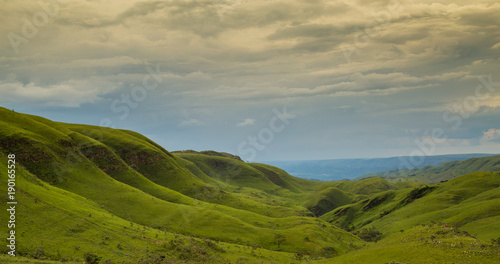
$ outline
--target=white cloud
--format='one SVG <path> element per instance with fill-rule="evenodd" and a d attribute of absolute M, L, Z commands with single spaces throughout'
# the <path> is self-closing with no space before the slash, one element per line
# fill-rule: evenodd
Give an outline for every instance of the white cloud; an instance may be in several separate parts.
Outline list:
<path fill-rule="evenodd" d="M 253 119 L 248 118 L 243 121 L 239 123 L 237 123 L 237 126 L 241 127 L 250 126 L 255 124 L 255 120 Z"/>
<path fill-rule="evenodd" d="M 481 106 L 485 106 L 489 107 L 494 108 L 500 107 L 500 96 L 492 96 L 481 102 L 480 103 Z"/>
<path fill-rule="evenodd" d="M 195 118 L 187 120 L 182 121 L 179 125 L 179 127 L 196 127 L 205 126 L 205 123 L 197 119 L 193 119 Z"/>
<path fill-rule="evenodd" d="M 204 73 L 200 71 L 198 71 L 190 73 L 185 76 L 186 79 L 191 79 L 206 80 L 210 80 L 213 78 L 208 74 Z"/>
<path fill-rule="evenodd" d="M 70 80 L 55 84 L 43 86 L 32 82 L 25 84 L 17 82 L 0 83 L 0 92 L 2 95 L 0 102 L 4 102 L 23 104 L 32 104 L 44 106 L 71 107 L 78 107 L 86 103 L 95 103 L 103 98 L 101 97 L 113 91 L 119 86 L 119 83 L 115 83 L 93 78 L 89 80 Z"/>
<path fill-rule="evenodd" d="M 483 136 L 481 140 L 482 143 L 495 142 L 500 143 L 500 129 L 496 129 L 492 128 L 487 131 L 483 133 Z"/>

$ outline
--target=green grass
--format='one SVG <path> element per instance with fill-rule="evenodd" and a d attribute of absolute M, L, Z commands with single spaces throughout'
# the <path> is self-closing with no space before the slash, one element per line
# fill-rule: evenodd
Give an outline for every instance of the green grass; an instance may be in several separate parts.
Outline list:
<path fill-rule="evenodd" d="M 316 263 L 364 263 L 368 264 L 391 263 L 408 263 L 417 264 L 440 263 L 500 263 L 500 247 L 497 245 L 494 246 L 489 243 L 485 243 L 449 226 L 443 225 L 428 225 L 426 226 L 417 226 L 405 231 L 401 232 L 375 243 L 371 243 L 364 248 L 339 257 L 334 258 L 327 261 L 320 261 Z"/>
<path fill-rule="evenodd" d="M 15 153 L 19 166 L 19 181 L 27 211 L 20 210 L 19 215 L 30 215 L 31 222 L 22 224 L 28 228 L 22 231 L 20 251 L 22 255 L 35 256 L 41 247 L 45 257 L 51 259 L 78 259 L 87 250 L 106 257 L 121 255 L 121 250 L 109 248 L 117 241 L 124 241 L 121 246 L 130 249 L 120 258 L 132 258 L 144 255 L 144 251 L 129 250 L 137 247 L 125 238 L 112 238 L 126 235 L 126 227 L 133 239 L 147 240 L 136 248 L 155 248 L 143 233 L 162 234 L 170 237 L 175 233 L 230 243 L 293 253 L 302 251 L 317 255 L 324 248 L 335 247 L 340 252 L 346 252 L 363 243 L 360 239 L 319 219 L 308 217 L 309 212 L 289 197 L 281 197 L 275 193 L 295 193 L 279 185 L 272 185 L 269 168 L 257 168 L 229 157 L 212 156 L 203 163 L 194 164 L 173 155 L 146 138 L 134 132 L 81 125 L 57 123 L 41 118 L 18 114 L 4 109 L 0 109 L 3 125 L 0 136 L 0 147 L 4 157 L 9 153 Z M 225 183 L 215 176 L 217 165 L 208 171 L 201 165 L 206 164 L 210 168 L 212 162 L 233 162 L 244 173 L 228 174 L 235 181 Z M 68 219 L 67 224 L 63 221 L 52 229 L 43 227 L 59 218 Z M 98 239 L 98 243 L 111 245 L 97 249 L 90 237 Z M 60 249 L 56 246 L 68 237 L 67 247 Z M 285 238 L 279 245 L 275 242 L 278 234 Z M 106 231 L 109 226 L 119 226 L 106 235 Z M 304 244 L 304 234 L 310 234 L 310 239 Z M 3 169 L 2 179 L 6 179 Z M 285 172 L 279 172 L 290 178 Z M 265 183 L 273 187 L 266 188 Z"/>
<path fill-rule="evenodd" d="M 473 233 L 479 238 L 487 240 L 496 237 L 500 237 L 500 226 L 490 225 L 488 229 L 482 227 L 487 221 L 491 222 L 496 216 L 500 215 L 500 187 L 500 174 L 496 172 L 477 172 L 458 177 L 445 183 L 424 187 L 385 192 L 365 200 L 338 208 L 322 216 L 323 220 L 356 230 L 373 226 L 386 235 L 410 228 L 418 224 L 434 222 L 443 222 L 462 227 L 466 231 Z"/>
<path fill-rule="evenodd" d="M 347 193 L 334 187 L 329 187 L 319 192 L 311 193 L 304 204 L 304 206 L 317 216 L 320 216 L 338 207 L 352 203 L 355 199 L 356 196 L 350 193 Z"/>
<path fill-rule="evenodd" d="M 227 153 L 186 151 L 171 153 L 144 136 L 131 131 L 55 122 L 39 117 L 21 114 L 0 107 L 0 185 L 7 186 L 7 154 L 16 153 L 16 196 L 18 200 L 16 229 L 19 259 L 0 254 L 0 263 L 45 263 L 49 260 L 82 263 L 85 253 L 92 253 L 114 263 L 258 263 L 288 263 L 332 261 L 340 263 L 384 263 L 393 260 L 419 263 L 408 259 L 415 258 L 427 249 L 437 257 L 425 263 L 441 263 L 448 254 L 458 254 L 455 248 L 449 249 L 440 244 L 427 244 L 429 234 L 443 227 L 415 227 L 422 223 L 445 222 L 468 232 L 482 241 L 462 234 L 458 238 L 443 236 L 442 241 L 466 244 L 467 251 L 474 252 L 470 262 L 490 263 L 491 257 L 474 246 L 500 237 L 500 177 L 498 173 L 479 172 L 462 176 L 444 183 L 431 185 L 411 182 L 392 182 L 377 177 L 357 181 L 317 182 L 296 178 L 276 167 L 255 163 L 245 163 L 238 157 Z M 377 243 L 368 243 L 353 234 L 365 228 L 375 228 L 382 232 L 382 240 Z M 404 245 L 418 253 L 408 254 L 406 259 L 394 258 Z M 2 208 L 5 213 L 7 197 L 1 196 Z M 0 234 L 6 238 L 8 230 L 3 224 Z M 0 222 L 7 222 L 7 214 L 1 213 Z M 451 261 L 464 262 L 459 257 L 451 256 Z M 8 249 L 4 248 L 0 252 L 6 254 Z M 422 237 L 418 241 L 411 237 Z"/>

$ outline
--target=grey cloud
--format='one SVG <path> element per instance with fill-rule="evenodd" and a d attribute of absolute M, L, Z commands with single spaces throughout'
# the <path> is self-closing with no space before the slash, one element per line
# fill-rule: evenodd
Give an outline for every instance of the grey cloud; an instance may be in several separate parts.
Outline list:
<path fill-rule="evenodd" d="M 292 1 L 243 1 L 239 4 L 234 4 L 230 1 L 225 5 L 216 1 L 172 1 L 166 2 L 154 1 L 152 2 L 141 2 L 116 17 L 115 23 L 123 23 L 128 20 L 133 19 L 138 19 L 150 24 L 161 24 L 169 30 L 181 30 L 193 33 L 203 37 L 215 37 L 221 33 L 231 29 L 244 29 L 269 26 L 278 23 L 295 24 L 307 23 L 308 19 L 320 17 L 323 15 L 331 16 L 345 11 L 347 7 L 343 3 L 327 4 L 323 4 L 311 2 L 304 3 Z M 227 5 L 230 7 L 224 8 L 224 15 L 223 20 L 219 14 L 222 7 Z"/>
<path fill-rule="evenodd" d="M 470 10 L 470 11 L 462 13 L 460 16 L 460 22 L 465 25 L 473 26 L 482 28 L 486 31 L 498 29 L 500 26 L 500 18 L 498 15 L 500 12 L 500 7 L 497 3 L 496 7 L 479 8 Z"/>
<path fill-rule="evenodd" d="M 132 65 L 143 64 L 143 61 L 127 56 L 118 56 L 114 57 L 103 58 L 93 59 L 80 59 L 69 62 L 61 63 L 63 64 L 49 65 L 53 67 L 57 67 L 66 68 L 66 67 L 73 68 L 87 68 L 92 67 L 96 68 L 107 67 L 116 67 L 126 65 Z"/>
<path fill-rule="evenodd" d="M 131 7 L 117 16 L 115 21 L 121 21 L 126 19 L 135 17 L 140 16 L 144 16 L 154 12 L 158 10 L 158 9 L 162 9 L 166 6 L 167 2 L 161 1 L 147 1 L 143 2 L 140 2 L 135 4 Z"/>
<path fill-rule="evenodd" d="M 331 24 L 309 24 L 305 25 L 300 25 L 292 27 L 279 29 L 274 33 L 267 38 L 271 40 L 294 38 L 311 38 L 318 39 L 327 38 L 332 36 L 336 34 L 342 34 L 351 33 L 355 27 L 348 27 L 340 28 Z"/>

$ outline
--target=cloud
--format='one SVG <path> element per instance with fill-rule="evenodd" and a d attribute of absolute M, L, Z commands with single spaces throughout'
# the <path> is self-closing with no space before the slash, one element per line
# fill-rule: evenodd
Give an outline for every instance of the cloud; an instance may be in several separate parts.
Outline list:
<path fill-rule="evenodd" d="M 340 38 L 344 34 L 349 34 L 356 30 L 356 25 L 344 25 L 340 26 L 332 24 L 303 24 L 279 29 L 268 37 L 269 40 L 275 40 L 297 38 L 323 39 L 331 37 L 336 35 Z"/>
<path fill-rule="evenodd" d="M 25 84 L 17 81 L 15 82 L 0 83 L 0 93 L 4 96 L 0 99 L 0 103 L 31 104 L 43 106 L 60 107 L 77 107 L 87 103 L 95 103 L 103 99 L 103 96 L 117 89 L 120 84 L 93 78 L 87 80 L 70 80 L 55 84 L 47 85 L 40 85 L 32 82 Z"/>
<path fill-rule="evenodd" d="M 213 78 L 208 74 L 204 73 L 200 71 L 196 71 L 198 72 L 193 72 L 186 75 L 185 78 L 188 79 L 206 80 L 210 80 Z"/>
<path fill-rule="evenodd" d="M 500 129 L 496 129 L 492 128 L 487 131 L 483 133 L 483 138 L 482 136 L 481 141 L 483 144 L 487 144 L 489 142 L 491 142 L 500 143 Z"/>
<path fill-rule="evenodd" d="M 433 87 L 438 86 L 440 82 L 449 81 L 458 81 L 468 75 L 468 72 L 462 71 L 457 72 L 446 72 L 437 75 L 415 76 L 405 73 L 400 72 L 386 73 L 369 73 L 365 74 L 358 72 L 350 75 L 337 78 L 330 84 L 325 84 L 313 87 L 296 87 L 276 86 L 271 83 L 266 84 L 242 86 L 238 87 L 232 86 L 219 86 L 211 89 L 200 94 L 195 91 L 190 91 L 185 93 L 191 96 L 208 97 L 214 100 L 238 99 L 242 100 L 255 99 L 294 98 L 305 98 L 323 95 L 334 96 L 377 95 L 382 95 L 395 94 L 404 91 Z M 262 90 L 261 86 L 268 86 Z"/>
<path fill-rule="evenodd" d="M 500 5 L 496 4 L 487 6 L 480 4 L 472 8 L 472 7 L 465 9 L 460 15 L 461 22 L 468 25 L 485 28 L 491 28 L 491 29 L 500 27 L 500 19 L 497 15 L 500 10 Z"/>
<path fill-rule="evenodd" d="M 142 61 L 128 56 L 118 56 L 114 57 L 103 58 L 89 59 L 79 59 L 61 64 L 57 65 L 63 68 L 67 67 L 74 68 L 90 68 L 111 67 L 115 67 L 129 65 L 139 65 L 144 63 Z"/>
<path fill-rule="evenodd" d="M 243 121 L 239 123 L 237 123 L 237 126 L 241 127 L 250 126 L 255 124 L 255 120 L 253 119 L 248 118 Z"/>
<path fill-rule="evenodd" d="M 422 1 L 360 0 L 353 1 L 299 0 L 193 0 L 147 1 L 133 0 L 91 1 L 76 0 L 65 2 L 47 24 L 36 28 L 38 33 L 19 46 L 19 53 L 15 53 L 9 41 L 0 42 L 0 104 L 36 106 L 41 112 L 48 107 L 76 107 L 109 110 L 111 96 L 120 99 L 122 94 L 130 94 L 132 87 L 140 86 L 149 73 L 144 64 L 160 65 L 162 82 L 139 108 L 133 109 L 135 118 L 127 121 L 141 123 L 140 130 L 147 132 L 147 117 L 154 113 L 165 118 L 161 126 L 167 123 L 182 133 L 187 130 L 178 127 L 199 127 L 214 123 L 221 124 L 217 134 L 223 135 L 232 128 L 236 143 L 248 136 L 234 126 L 252 125 L 252 121 L 238 119 L 248 115 L 265 116 L 267 110 L 288 103 L 309 125 L 289 130 L 289 136 L 307 146 L 312 143 L 322 148 L 327 137 L 332 145 L 323 153 L 331 153 L 330 149 L 346 149 L 338 144 L 357 144 L 356 138 L 365 137 L 370 146 L 377 146 L 382 130 L 370 134 L 370 129 L 363 129 L 367 123 L 384 123 L 392 132 L 407 124 L 408 128 L 428 126 L 430 120 L 439 120 L 446 107 L 474 95 L 474 88 L 479 85 L 476 76 L 484 76 L 499 68 L 500 32 L 498 15 L 500 4 L 493 0 L 463 1 Z M 0 26 L 0 35 L 6 36 L 11 32 L 22 36 L 24 17 L 31 21 L 34 14 L 42 10 L 37 1 L 18 1 L 0 0 L 4 22 Z M 500 106 L 499 96 L 480 100 L 481 111 L 475 112 L 470 120 L 489 115 L 491 123 Z M 355 137 L 346 133 L 344 142 L 335 143 L 340 128 L 346 131 L 362 131 Z M 464 138 L 479 141 L 479 131 Z M 207 135 L 197 134 L 202 129 L 192 129 L 193 137 L 201 138 Z M 345 47 L 355 47 L 347 61 Z M 462 129 L 472 126 L 471 122 L 463 122 Z M 493 82 L 500 82 L 500 77 L 493 75 Z M 200 109 L 208 109 L 206 114 L 199 113 Z M 305 138 L 319 140 L 309 143 Z M 490 126 L 480 126 L 487 131 Z M 225 137 L 217 143 L 224 144 Z M 359 149 L 368 149 L 360 144 Z"/>
<path fill-rule="evenodd" d="M 190 120 L 185 120 L 180 123 L 179 126 L 180 127 L 198 127 L 205 126 L 205 123 L 197 119 L 188 119 Z"/>
<path fill-rule="evenodd" d="M 480 101 L 480 105 L 483 106 L 485 106 L 491 108 L 500 108 L 500 96 L 491 96 L 493 97 L 488 97 L 486 100 L 482 101 Z"/>

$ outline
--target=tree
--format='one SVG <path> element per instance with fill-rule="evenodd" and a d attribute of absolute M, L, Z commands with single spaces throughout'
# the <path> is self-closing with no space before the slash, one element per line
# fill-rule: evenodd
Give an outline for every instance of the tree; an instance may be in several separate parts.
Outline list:
<path fill-rule="evenodd" d="M 286 240 L 285 236 L 282 234 L 276 234 L 275 237 L 275 239 L 279 250 L 281 244 L 285 242 Z"/>

